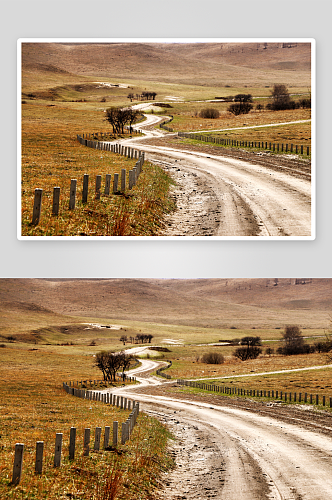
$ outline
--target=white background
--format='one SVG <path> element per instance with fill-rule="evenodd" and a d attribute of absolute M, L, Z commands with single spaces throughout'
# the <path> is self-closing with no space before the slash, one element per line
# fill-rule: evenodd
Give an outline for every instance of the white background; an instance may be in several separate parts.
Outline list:
<path fill-rule="evenodd" d="M 331 58 L 331 2 L 327 0 L 238 0 L 226 1 L 203 0 L 133 0 L 83 1 L 78 0 L 42 1 L 13 0 L 2 3 L 3 28 L 1 34 L 1 192 L 0 200 L 1 240 L 0 277 L 172 277 L 177 278 L 202 277 L 332 277 L 332 217 L 331 104 L 332 81 Z M 162 240 L 108 241 L 18 241 L 16 235 L 17 206 L 16 201 L 17 168 L 16 137 L 16 44 L 18 38 L 61 38 L 202 38 L 316 38 L 317 121 L 316 202 L 316 241 L 208 241 L 168 241 Z"/>

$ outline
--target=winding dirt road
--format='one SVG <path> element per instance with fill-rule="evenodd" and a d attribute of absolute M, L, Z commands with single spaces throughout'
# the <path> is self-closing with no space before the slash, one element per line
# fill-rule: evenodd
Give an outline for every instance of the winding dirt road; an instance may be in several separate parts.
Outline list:
<path fill-rule="evenodd" d="M 186 499 L 259 500 L 330 500 L 332 488 L 332 419 L 330 414 L 302 409 L 299 405 L 292 411 L 292 405 L 257 403 L 244 398 L 239 401 L 219 396 L 209 400 L 177 391 L 176 384 L 146 375 L 149 367 L 144 359 L 141 368 L 135 370 L 136 374 L 143 373 L 144 377 L 137 377 L 142 385 L 117 390 L 141 402 L 141 408 L 166 424 L 178 439 L 170 447 L 177 464 L 174 471 L 164 475 L 163 487 L 155 498 L 174 500 Z"/>
<path fill-rule="evenodd" d="M 166 230 L 162 236 L 205 236 L 238 237 L 289 237 L 308 238 L 313 237 L 311 206 L 311 189 L 310 174 L 295 175 L 291 168 L 271 168 L 259 162 L 250 162 L 235 158 L 186 149 L 148 144 L 152 140 L 171 135 L 160 129 L 154 129 L 155 125 L 166 117 L 146 115 L 146 121 L 136 127 L 144 131 L 145 136 L 122 141 L 124 145 L 135 146 L 147 153 L 146 158 L 161 165 L 178 182 L 173 194 L 177 204 L 177 211 L 168 217 Z"/>

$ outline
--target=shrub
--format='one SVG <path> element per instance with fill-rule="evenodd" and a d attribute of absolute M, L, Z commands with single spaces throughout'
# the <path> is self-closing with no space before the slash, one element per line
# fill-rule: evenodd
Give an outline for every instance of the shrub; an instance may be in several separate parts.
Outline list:
<path fill-rule="evenodd" d="M 200 111 L 199 115 L 201 118 L 205 118 L 214 119 L 219 118 L 220 114 L 218 110 L 214 108 L 205 108 Z"/>
<path fill-rule="evenodd" d="M 228 111 L 235 115 L 246 114 L 248 114 L 251 110 L 253 107 L 253 105 L 251 103 L 247 102 L 238 102 L 232 104 L 228 107 Z"/>
<path fill-rule="evenodd" d="M 236 357 L 243 361 L 250 359 L 255 359 L 261 354 L 262 350 L 259 346 L 253 346 L 249 348 L 247 347 L 240 347 L 235 350 L 233 354 Z"/>
<path fill-rule="evenodd" d="M 224 362 L 224 357 L 221 353 L 213 352 L 209 352 L 211 353 L 206 353 L 202 356 L 201 361 L 202 362 L 208 364 L 223 364 Z"/>
<path fill-rule="evenodd" d="M 307 99 L 301 99 L 299 102 L 301 107 L 304 108 L 311 108 L 311 98 Z"/>

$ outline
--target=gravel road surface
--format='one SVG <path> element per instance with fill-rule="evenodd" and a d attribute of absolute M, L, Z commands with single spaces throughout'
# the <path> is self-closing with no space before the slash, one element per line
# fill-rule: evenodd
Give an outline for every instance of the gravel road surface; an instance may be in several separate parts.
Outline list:
<path fill-rule="evenodd" d="M 158 163 L 173 177 L 177 184 L 173 191 L 173 196 L 177 204 L 177 210 L 167 218 L 166 229 L 162 232 L 161 236 L 181 236 L 262 237 L 312 237 L 311 180 L 310 165 L 296 158 L 292 159 L 264 154 L 249 155 L 241 150 L 231 151 L 214 147 L 204 148 L 172 144 L 177 138 L 161 129 L 154 129 L 155 125 L 164 117 L 146 114 L 147 120 L 136 127 L 144 131 L 145 136 L 122 141 L 128 145 L 137 147 L 146 153 L 146 158 L 154 163 Z"/>
<path fill-rule="evenodd" d="M 142 360 L 142 366 L 134 371 L 141 384 L 136 387 L 121 388 L 116 390 L 141 402 L 141 408 L 167 425 L 177 439 L 170 444 L 170 451 L 176 462 L 175 470 L 164 474 L 162 482 L 164 486 L 156 495 L 156 499 L 169 500 L 192 499 L 203 500 L 212 498 L 226 500 L 330 500 L 332 488 L 332 415 L 328 412 L 318 411 L 309 406 L 287 405 L 281 402 L 259 402 L 246 398 L 229 398 L 216 394 L 187 393 L 173 381 L 168 381 L 149 375 L 151 369 L 150 360 Z"/>

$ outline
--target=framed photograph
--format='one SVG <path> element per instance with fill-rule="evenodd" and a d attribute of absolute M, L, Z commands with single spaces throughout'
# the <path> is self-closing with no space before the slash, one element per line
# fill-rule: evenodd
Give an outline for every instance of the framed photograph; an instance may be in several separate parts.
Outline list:
<path fill-rule="evenodd" d="M 210 239 L 315 240 L 315 39 L 120 39 L 18 39 L 18 208 L 17 239 Z"/>

